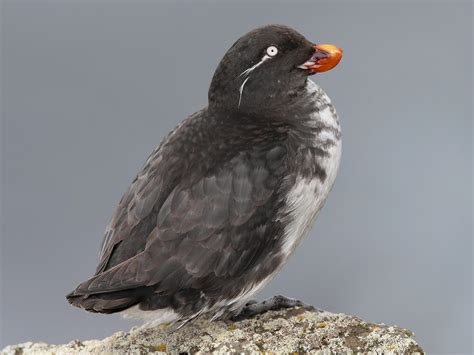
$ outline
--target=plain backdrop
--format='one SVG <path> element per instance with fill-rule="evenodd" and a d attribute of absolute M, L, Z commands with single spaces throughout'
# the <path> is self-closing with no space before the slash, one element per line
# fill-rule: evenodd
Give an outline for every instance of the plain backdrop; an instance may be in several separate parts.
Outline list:
<path fill-rule="evenodd" d="M 284 269 L 258 297 L 282 294 L 299 298 L 326 310 L 357 315 L 367 320 L 406 327 L 414 331 L 420 344 L 430 353 L 471 353 L 472 330 L 472 7 L 470 2 L 407 3 L 343 2 L 262 2 L 58 1 L 11 1 L 2 2 L 2 171 L 1 318 L 2 322 L 0 346 L 25 341 L 67 342 L 72 339 L 101 338 L 133 325 L 117 316 L 93 315 L 68 305 L 64 295 L 93 273 L 104 228 L 124 191 L 149 154 L 167 132 L 188 115 L 206 105 L 208 85 L 219 60 L 234 41 L 245 32 L 263 24 L 280 23 L 292 26 L 316 43 L 334 43 L 344 49 L 344 59 L 334 71 L 312 77 L 328 92 L 340 114 L 343 132 L 343 159 L 336 184 L 312 231 Z"/>

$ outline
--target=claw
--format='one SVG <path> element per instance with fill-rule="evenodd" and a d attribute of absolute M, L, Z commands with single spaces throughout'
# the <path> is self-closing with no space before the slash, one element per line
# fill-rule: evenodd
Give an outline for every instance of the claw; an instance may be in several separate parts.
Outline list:
<path fill-rule="evenodd" d="M 233 321 L 237 321 L 247 319 L 266 312 L 272 310 L 278 310 L 283 308 L 287 308 L 298 307 L 308 310 L 315 310 L 315 307 L 296 299 L 290 298 L 280 295 L 278 295 L 265 300 L 259 303 L 253 300 L 248 302 L 242 309 L 239 314 L 236 315 L 231 318 Z"/>

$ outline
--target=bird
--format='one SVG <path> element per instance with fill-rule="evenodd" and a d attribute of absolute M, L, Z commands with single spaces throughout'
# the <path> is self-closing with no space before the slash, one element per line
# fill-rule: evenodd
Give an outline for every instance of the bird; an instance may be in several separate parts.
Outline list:
<path fill-rule="evenodd" d="M 125 317 L 142 319 L 147 324 L 185 324 L 202 316 L 208 316 L 212 320 L 236 319 L 253 316 L 271 309 L 307 304 L 292 298 L 277 296 L 262 302 L 252 301 L 253 297 L 273 279 L 311 228 L 335 181 L 341 157 L 341 132 L 339 118 L 329 97 L 309 76 L 333 69 L 342 59 L 342 49 L 330 44 L 315 44 L 290 27 L 273 24 L 257 28 L 243 35 L 227 51 L 217 66 L 209 87 L 207 106 L 189 116 L 172 130 L 153 151 L 121 199 L 105 231 L 95 274 L 65 297 L 74 306 L 96 313 L 119 313 Z"/>

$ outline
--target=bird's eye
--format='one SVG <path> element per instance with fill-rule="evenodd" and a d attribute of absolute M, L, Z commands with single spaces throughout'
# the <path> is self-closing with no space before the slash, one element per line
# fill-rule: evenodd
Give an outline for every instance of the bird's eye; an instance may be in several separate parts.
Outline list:
<path fill-rule="evenodd" d="M 275 56 L 278 52 L 278 48 L 274 46 L 269 46 L 266 51 L 267 55 L 269 55 L 271 57 Z"/>

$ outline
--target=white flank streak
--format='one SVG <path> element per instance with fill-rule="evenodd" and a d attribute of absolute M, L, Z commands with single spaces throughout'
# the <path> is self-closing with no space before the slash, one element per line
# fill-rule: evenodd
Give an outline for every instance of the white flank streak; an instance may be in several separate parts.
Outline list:
<path fill-rule="evenodd" d="M 243 82 L 239 89 L 239 98 L 238 107 L 240 107 L 241 100 L 244 87 L 245 84 L 250 77 L 247 77 Z"/>
<path fill-rule="evenodd" d="M 339 165 L 341 154 L 341 141 L 334 136 L 331 132 L 323 131 L 316 137 L 315 144 L 320 145 L 322 140 L 327 139 L 331 139 L 337 144 L 327 148 L 328 156 L 316 158 L 317 163 L 326 171 L 326 179 L 322 183 L 318 178 L 308 179 L 301 176 L 297 177 L 295 184 L 289 193 L 286 199 L 290 220 L 285 229 L 285 238 L 283 246 L 283 254 L 288 258 L 311 227 L 318 213 L 326 200 L 335 180 Z M 339 126 L 337 115 L 333 114 L 329 108 L 315 113 L 313 118 L 339 130 Z M 320 88 L 308 79 L 308 92 L 313 95 Z M 324 94 L 324 99 L 329 102 L 329 98 Z"/>
<path fill-rule="evenodd" d="M 261 60 L 261 61 L 249 68 L 244 71 L 240 74 L 240 76 L 247 75 L 259 66 L 264 62 L 272 57 L 268 56 L 269 55 L 264 55 Z"/>
<path fill-rule="evenodd" d="M 180 319 L 180 315 L 170 308 L 158 309 L 159 310 L 148 311 L 140 310 L 137 305 L 136 305 L 128 309 L 120 312 L 123 318 L 130 319 L 139 319 L 143 320 L 146 327 L 151 326 L 168 323 L 172 323 Z"/>
<path fill-rule="evenodd" d="M 241 100 L 243 91 L 245 84 L 249 78 L 250 73 L 255 69 L 262 64 L 267 60 L 271 58 L 270 56 L 266 55 L 264 55 L 261 60 L 261 61 L 257 63 L 251 67 L 247 69 L 240 74 L 240 76 L 246 76 L 246 78 L 243 82 L 239 89 L 239 98 L 238 107 L 240 107 Z"/>

